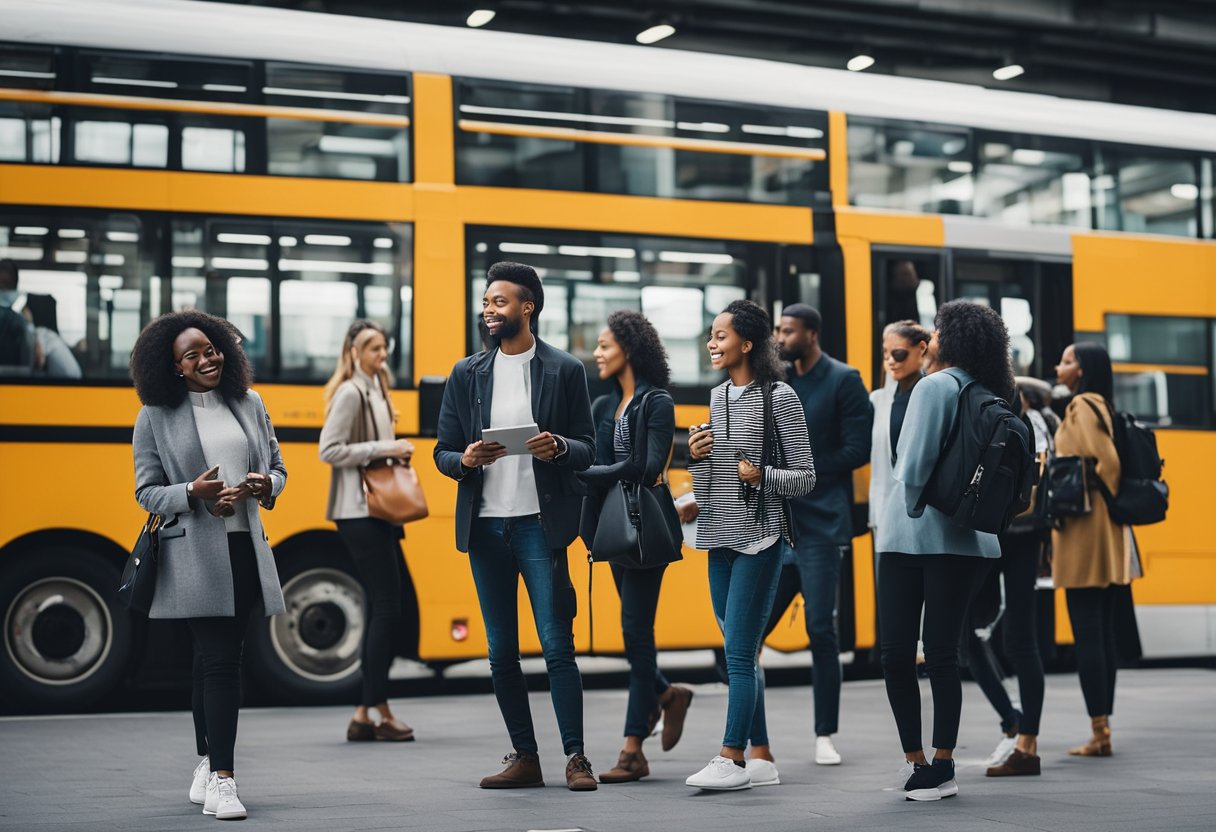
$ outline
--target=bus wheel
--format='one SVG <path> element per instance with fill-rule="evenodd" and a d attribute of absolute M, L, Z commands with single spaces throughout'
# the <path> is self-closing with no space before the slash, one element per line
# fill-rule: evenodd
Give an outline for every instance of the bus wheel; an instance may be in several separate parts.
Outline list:
<path fill-rule="evenodd" d="M 365 622 L 363 591 L 348 561 L 316 551 L 302 551 L 281 559 L 279 569 L 286 609 L 286 614 L 267 618 L 259 617 L 252 624 L 247 643 L 248 655 L 244 666 L 266 697 L 275 700 L 304 704 L 353 702 L 361 683 L 360 654 Z"/>
<path fill-rule="evenodd" d="M 123 678 L 130 656 L 132 638 L 130 614 L 117 603 L 118 569 L 101 557 L 89 551 L 50 546 L 0 563 L 0 614 L 3 620 L 3 647 L 0 651 L 0 691 L 4 699 L 21 708 L 44 710 L 72 710 L 89 707 L 110 693 Z"/>

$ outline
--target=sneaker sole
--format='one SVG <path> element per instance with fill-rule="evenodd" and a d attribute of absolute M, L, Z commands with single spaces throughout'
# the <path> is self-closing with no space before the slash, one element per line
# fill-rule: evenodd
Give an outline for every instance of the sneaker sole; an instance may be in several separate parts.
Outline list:
<path fill-rule="evenodd" d="M 824 760 L 816 759 L 815 762 L 817 765 L 824 766 L 837 766 L 842 764 L 842 759 Z"/>
<path fill-rule="evenodd" d="M 925 802 L 937 801 L 958 796 L 959 791 L 955 781 L 951 781 L 937 788 L 914 790 L 906 794 L 905 799 L 908 801 Z"/>
<path fill-rule="evenodd" d="M 480 785 L 479 788 L 490 790 L 502 790 L 528 788 L 538 788 L 545 787 L 545 784 L 542 780 L 537 782 L 503 785 Z"/>
<path fill-rule="evenodd" d="M 713 791 L 725 791 L 744 790 L 752 788 L 755 784 L 752 782 L 731 786 L 719 786 L 697 785 L 691 784 L 686 782 L 686 786 L 697 789 Z"/>
<path fill-rule="evenodd" d="M 752 780 L 751 785 L 753 787 L 760 787 L 780 785 L 781 782 L 779 777 L 762 781 Z"/>
<path fill-rule="evenodd" d="M 243 820 L 247 818 L 247 812 L 241 812 L 237 813 L 220 814 L 216 814 L 217 820 Z"/>

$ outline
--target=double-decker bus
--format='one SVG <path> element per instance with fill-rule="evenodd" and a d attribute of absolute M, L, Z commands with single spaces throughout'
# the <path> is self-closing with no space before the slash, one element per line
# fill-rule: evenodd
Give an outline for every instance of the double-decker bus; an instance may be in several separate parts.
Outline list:
<path fill-rule="evenodd" d="M 1134 588 L 1146 656 L 1216 653 L 1216 549 L 1200 531 L 1203 474 L 1215 459 L 1213 387 L 1216 265 L 1212 192 L 1216 118 L 692 53 L 198 2 L 8 0 L 0 26 L 0 256 L 17 262 L 22 294 L 54 297 L 57 329 L 82 371 L 76 380 L 15 368 L 0 368 L 0 697 L 21 707 L 86 707 L 125 685 L 171 683 L 188 671 L 188 643 L 180 625 L 131 617 L 115 602 L 116 577 L 143 520 L 134 501 L 130 438 L 138 403 L 125 372 L 136 334 L 156 314 L 192 306 L 228 318 L 240 329 L 290 470 L 288 490 L 267 519 L 289 612 L 252 625 L 247 670 L 265 690 L 290 701 L 338 700 L 357 686 L 364 606 L 357 579 L 324 509 L 329 474 L 315 448 L 324 413 L 321 385 L 333 370 L 343 330 L 354 316 L 375 317 L 391 335 L 399 434 L 411 438 L 432 515 L 409 527 L 404 549 L 417 614 L 400 634 L 399 654 L 438 664 L 485 656 L 486 644 L 471 578 L 451 534 L 455 489 L 429 462 L 439 390 L 453 362 L 479 348 L 475 320 L 486 267 L 502 258 L 534 264 L 547 289 L 541 337 L 587 361 L 608 312 L 639 308 L 657 324 L 671 356 L 678 423 L 700 422 L 713 374 L 703 344 L 709 322 L 730 300 L 748 296 L 775 310 L 797 299 L 824 311 L 824 347 L 880 385 L 878 334 L 890 319 L 931 319 L 938 303 L 961 296 L 993 304 L 1010 325 L 1018 371 L 1047 377 L 1062 347 L 1077 337 L 1105 340 L 1117 364 L 1120 406 L 1156 423 L 1174 499 L 1168 521 L 1139 533 L 1146 575 Z M 709 647 L 720 639 L 709 605 L 703 553 L 691 550 L 666 577 L 656 628 L 661 650 Z M 874 591 L 863 469 L 855 479 L 857 534 L 841 585 L 843 643 L 861 655 L 874 647 Z M 574 622 L 580 652 L 623 653 L 611 582 L 594 584 L 595 617 Z M 768 643 L 791 651 L 806 646 L 798 606 Z M 577 543 L 568 554 L 583 610 L 585 552 Z M 540 653 L 531 621 L 521 622 L 524 651 Z M 689 486 L 678 446 L 672 478 L 677 491 Z M 1070 640 L 1062 610 L 1055 636 Z"/>

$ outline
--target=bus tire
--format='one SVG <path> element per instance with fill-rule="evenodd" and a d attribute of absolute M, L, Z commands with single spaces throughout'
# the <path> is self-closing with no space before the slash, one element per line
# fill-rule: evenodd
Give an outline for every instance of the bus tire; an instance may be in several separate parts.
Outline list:
<path fill-rule="evenodd" d="M 118 567 L 93 551 L 60 545 L 54 545 L 0 560 L 0 618 L 3 622 L 3 643 L 0 647 L 0 695 L 9 705 L 23 710 L 68 711 L 88 708 L 108 696 L 125 677 L 131 657 L 133 630 L 130 613 L 118 603 L 117 592 L 120 574 Z"/>
<path fill-rule="evenodd" d="M 252 620 L 247 638 L 245 671 L 266 699 L 294 704 L 317 704 L 354 703 L 361 685 L 360 654 L 365 617 L 363 592 L 352 565 L 344 555 L 307 548 L 279 558 L 278 568 L 286 606 L 286 614 Z"/>

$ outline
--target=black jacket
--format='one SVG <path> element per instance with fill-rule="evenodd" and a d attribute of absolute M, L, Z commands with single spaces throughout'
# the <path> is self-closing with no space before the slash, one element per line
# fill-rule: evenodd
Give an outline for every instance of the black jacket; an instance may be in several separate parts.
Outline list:
<path fill-rule="evenodd" d="M 571 473 L 586 469 L 595 457 L 595 442 L 585 370 L 581 362 L 569 354 L 554 348 L 537 338 L 535 356 L 530 363 L 533 415 L 540 431 L 548 431 L 564 439 L 568 450 L 559 458 L 551 462 L 533 459 L 541 519 L 550 548 L 565 549 L 577 536 L 580 501 Z M 437 441 L 433 457 L 440 472 L 459 482 L 454 523 L 458 550 L 467 552 L 472 524 L 479 514 L 483 476 L 480 468 L 468 472 L 459 462 L 468 445 L 480 439 L 483 429 L 490 426 L 495 348 L 467 357 L 456 364 L 446 384 L 439 416 Z"/>
<path fill-rule="evenodd" d="M 621 417 L 628 420 L 631 447 L 635 450 L 627 459 L 616 462 L 614 445 L 614 416 L 621 400 L 620 388 L 596 399 L 592 406 L 592 416 L 596 431 L 596 464 L 576 476 L 589 494 L 584 501 L 579 533 L 589 548 L 594 538 L 600 508 L 607 491 L 619 481 L 654 484 L 665 470 L 671 454 L 674 431 L 674 401 L 666 390 L 658 390 L 647 403 L 645 424 L 641 424 L 639 406 L 644 395 L 657 389 L 642 380 L 637 386 L 633 397 Z M 644 456 L 636 444 L 639 439 L 645 441 Z"/>

